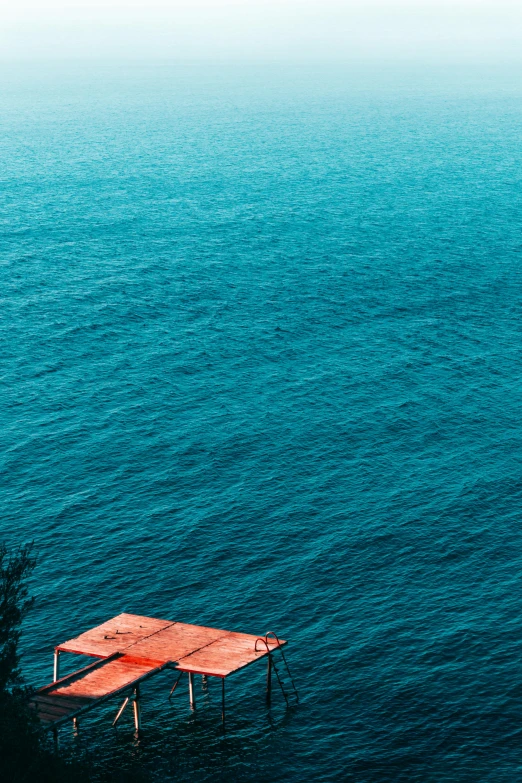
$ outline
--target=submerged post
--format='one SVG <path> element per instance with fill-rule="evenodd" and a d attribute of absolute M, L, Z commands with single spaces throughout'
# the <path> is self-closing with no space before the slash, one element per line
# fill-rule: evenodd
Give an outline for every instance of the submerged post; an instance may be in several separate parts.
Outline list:
<path fill-rule="evenodd" d="M 52 681 L 56 682 L 59 678 L 59 661 L 60 651 L 56 649 L 54 651 L 54 680 Z"/>
<path fill-rule="evenodd" d="M 222 677 L 222 722 L 223 728 L 225 731 L 225 677 Z"/>
<path fill-rule="evenodd" d="M 189 673 L 189 695 L 190 707 L 193 711 L 194 710 L 196 706 L 195 700 L 194 689 L 194 675 L 193 673 Z"/>
<path fill-rule="evenodd" d="M 271 703 L 271 680 L 272 666 L 271 655 L 272 654 L 268 653 L 267 671 L 266 692 L 266 702 L 269 707 Z"/>
<path fill-rule="evenodd" d="M 140 696 L 140 690 L 138 684 L 134 689 L 134 696 L 133 705 L 134 715 L 135 729 L 137 733 L 141 730 L 141 723 Z"/>

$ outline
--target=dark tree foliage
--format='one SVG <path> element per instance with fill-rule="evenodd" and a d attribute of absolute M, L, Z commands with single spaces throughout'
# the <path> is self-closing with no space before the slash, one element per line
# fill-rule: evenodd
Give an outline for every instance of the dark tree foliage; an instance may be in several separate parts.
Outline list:
<path fill-rule="evenodd" d="M 28 594 L 27 579 L 36 565 L 36 560 L 33 554 L 32 544 L 25 545 L 10 553 L 4 544 L 0 544 L 0 691 L 4 691 L 10 687 L 20 685 L 22 681 L 18 647 L 21 630 L 21 623 L 33 604 L 34 599 L 30 598 Z"/>
<path fill-rule="evenodd" d="M 29 597 L 27 581 L 36 564 L 32 545 L 26 545 L 10 552 L 5 545 L 0 544 L 0 782 L 5 783 L 29 783 L 36 781 L 43 783 L 58 783 L 75 780 L 79 783 L 88 779 L 82 768 L 67 764 L 47 747 L 34 715 L 28 706 L 28 689 L 24 687 L 20 666 L 19 642 L 22 622 L 33 604 L 33 599 Z"/>
<path fill-rule="evenodd" d="M 29 594 L 27 582 L 36 564 L 31 543 L 10 551 L 0 543 L 0 783 L 87 783 L 92 780 L 98 783 L 142 783 L 148 779 L 139 769 L 126 772 L 116 768 L 100 769 L 84 763 L 66 760 L 54 751 L 42 732 L 36 716 L 28 706 L 30 690 L 25 687 L 20 667 L 19 643 L 22 623 L 34 603 Z"/>

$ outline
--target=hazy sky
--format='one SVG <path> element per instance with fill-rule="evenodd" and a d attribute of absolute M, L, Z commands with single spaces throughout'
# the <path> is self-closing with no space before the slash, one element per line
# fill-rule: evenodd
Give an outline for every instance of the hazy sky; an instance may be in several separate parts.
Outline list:
<path fill-rule="evenodd" d="M 362 57 L 402 59 L 420 56 L 451 61 L 455 59 L 501 60 L 522 59 L 522 0 L 452 0 L 276 0 L 81 0 L 0 0 L 0 57 L 159 57 L 201 59 L 231 59 L 319 61 L 343 60 Z"/>

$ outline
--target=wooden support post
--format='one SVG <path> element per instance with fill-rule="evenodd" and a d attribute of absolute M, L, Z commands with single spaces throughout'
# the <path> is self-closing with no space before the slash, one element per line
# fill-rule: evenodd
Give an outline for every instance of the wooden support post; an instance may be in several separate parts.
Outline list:
<path fill-rule="evenodd" d="M 59 751 L 59 737 L 58 730 L 59 729 L 55 728 L 52 730 L 53 732 L 54 748 L 56 753 L 60 752 Z"/>
<path fill-rule="evenodd" d="M 135 729 L 137 734 L 141 729 L 141 720 L 140 697 L 140 690 L 138 684 L 134 689 L 134 694 L 133 705 L 134 715 Z"/>
<path fill-rule="evenodd" d="M 175 691 L 182 676 L 183 672 L 180 672 L 169 694 L 169 700 L 170 700 L 174 692 Z"/>
<path fill-rule="evenodd" d="M 196 707 L 194 689 L 194 675 L 193 673 L 189 673 L 189 695 L 190 707 L 193 711 Z"/>
<path fill-rule="evenodd" d="M 267 670 L 266 693 L 266 701 L 268 706 L 272 705 L 271 704 L 271 697 L 272 665 L 271 656 L 269 652 L 268 656 Z"/>
<path fill-rule="evenodd" d="M 55 649 L 54 654 L 54 680 L 52 681 L 56 682 L 59 678 L 59 661 L 60 651 Z"/>
<path fill-rule="evenodd" d="M 207 675 L 203 674 L 201 678 L 202 688 L 202 690 L 206 691 L 208 688 L 208 684 Z"/>
<path fill-rule="evenodd" d="M 75 717 L 74 716 L 72 723 L 73 721 L 73 734 L 76 736 L 78 736 L 79 732 L 79 723 L 77 718 Z"/>
<path fill-rule="evenodd" d="M 222 720 L 223 730 L 225 730 L 225 677 L 223 677 L 222 680 Z"/>
<path fill-rule="evenodd" d="M 119 710 L 114 720 L 112 725 L 113 727 L 115 726 L 122 715 L 130 699 L 129 695 L 128 697 L 126 697 Z"/>

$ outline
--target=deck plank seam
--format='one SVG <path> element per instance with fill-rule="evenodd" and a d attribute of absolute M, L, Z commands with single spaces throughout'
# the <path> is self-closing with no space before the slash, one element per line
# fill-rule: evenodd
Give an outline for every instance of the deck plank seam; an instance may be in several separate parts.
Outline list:
<path fill-rule="evenodd" d="M 103 660 L 107 660 L 117 654 L 122 654 L 122 650 L 127 650 L 136 645 L 177 624 L 179 624 L 179 621 L 172 621 L 170 624 L 158 629 L 150 634 L 132 642 L 127 646 L 122 648 L 115 653 L 111 653 L 109 656 L 105 657 L 68 649 L 63 645 L 59 645 L 55 647 L 55 651 L 63 652 L 67 652 L 71 654 L 87 655 L 91 657 L 101 658 Z"/>

